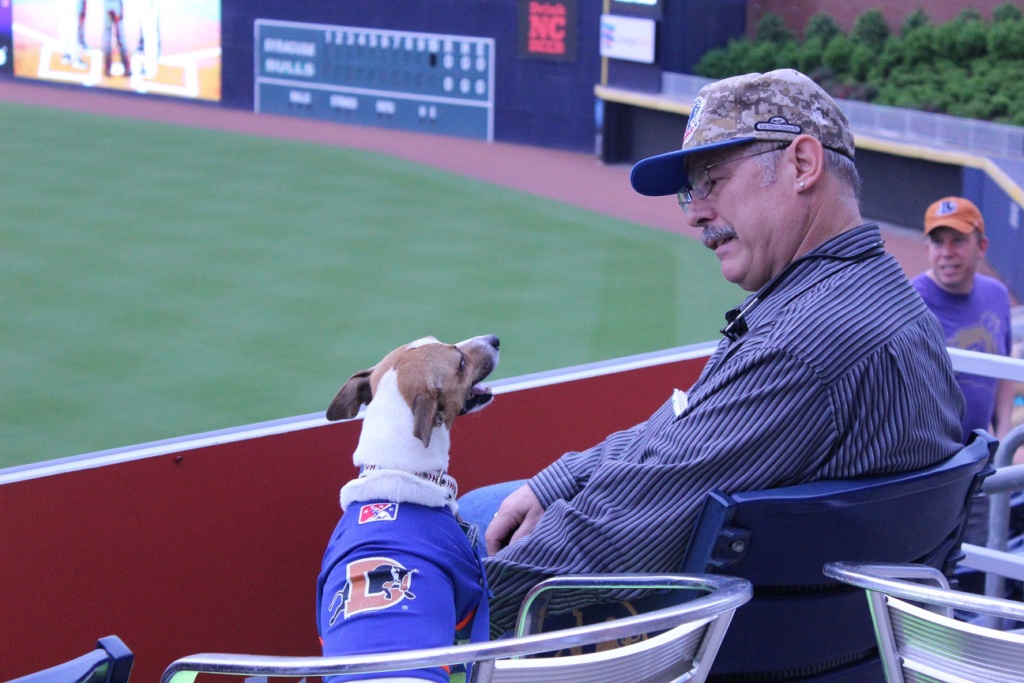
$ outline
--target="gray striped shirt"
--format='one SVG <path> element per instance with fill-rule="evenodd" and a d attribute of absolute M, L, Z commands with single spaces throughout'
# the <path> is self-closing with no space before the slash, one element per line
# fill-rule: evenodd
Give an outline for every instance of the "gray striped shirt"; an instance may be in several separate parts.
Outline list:
<path fill-rule="evenodd" d="M 705 494 L 714 488 L 729 493 L 819 480 L 918 469 L 948 458 L 960 448 L 963 397 L 954 380 L 941 329 L 895 261 L 884 251 L 878 226 L 870 224 L 842 233 L 793 263 L 774 289 L 744 315 L 750 330 L 736 341 L 723 339 L 688 395 L 684 411 L 671 398 L 644 423 L 615 434 L 588 450 L 565 454 L 528 482 L 546 510 L 533 532 L 485 561 L 491 591 L 492 633 L 510 630 L 525 591 L 544 577 L 571 573 L 677 571 Z"/>

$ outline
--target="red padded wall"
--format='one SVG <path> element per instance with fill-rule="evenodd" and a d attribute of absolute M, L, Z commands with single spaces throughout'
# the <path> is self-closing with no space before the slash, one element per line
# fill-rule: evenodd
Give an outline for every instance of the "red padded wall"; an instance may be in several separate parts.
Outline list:
<path fill-rule="evenodd" d="M 118 634 L 137 656 L 132 681 L 154 682 L 171 661 L 187 654 L 216 651 L 288 655 L 319 654 L 314 618 L 315 582 L 325 544 L 338 519 L 338 488 L 355 473 L 350 460 L 362 422 L 355 420 L 170 453 L 0 485 L 0 623 L 5 627 L 0 652 L 0 680 L 9 680 L 85 653 L 102 636 Z M 480 485 L 531 475 L 563 452 L 588 447 L 608 433 L 642 421 L 678 387 L 685 388 L 694 382 L 706 359 L 697 359 L 503 393 L 486 411 L 461 418 L 454 427 L 451 471 L 463 492 Z"/>

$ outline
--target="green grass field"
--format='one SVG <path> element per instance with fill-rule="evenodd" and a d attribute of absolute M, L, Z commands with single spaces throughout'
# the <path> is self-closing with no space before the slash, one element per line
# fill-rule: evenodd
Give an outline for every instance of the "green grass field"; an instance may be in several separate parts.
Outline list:
<path fill-rule="evenodd" d="M 698 243 L 554 202 L 379 155 L 323 146 L 0 103 L 0 154 L 5 172 L 0 198 L 0 467 L 320 411 L 348 375 L 374 362 L 396 345 L 429 334 L 451 341 L 491 332 L 502 338 L 502 361 L 496 379 L 714 339 L 724 310 L 738 302 L 743 292 L 722 280 L 715 260 Z"/>

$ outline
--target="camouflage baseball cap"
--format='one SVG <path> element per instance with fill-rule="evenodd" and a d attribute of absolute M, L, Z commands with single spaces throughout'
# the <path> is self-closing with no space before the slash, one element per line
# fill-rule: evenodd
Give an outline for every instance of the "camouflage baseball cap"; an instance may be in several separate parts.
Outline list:
<path fill-rule="evenodd" d="M 854 158 L 854 140 L 848 119 L 831 97 L 807 76 L 793 69 L 782 69 L 762 74 L 754 73 L 728 78 L 707 85 L 700 90 L 694 102 L 684 136 L 681 150 L 640 160 L 632 169 L 631 182 L 634 189 L 643 195 L 656 196 L 672 194 L 690 185 L 683 159 L 691 153 L 757 141 L 790 141 L 800 134 L 808 134 L 818 139 L 826 147 Z"/>

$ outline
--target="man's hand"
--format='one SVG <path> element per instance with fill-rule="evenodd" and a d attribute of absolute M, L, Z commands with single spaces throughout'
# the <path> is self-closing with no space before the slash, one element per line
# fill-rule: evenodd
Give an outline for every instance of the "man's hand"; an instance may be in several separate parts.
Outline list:
<path fill-rule="evenodd" d="M 544 512 L 544 508 L 528 485 L 524 484 L 507 497 L 501 504 L 498 511 L 486 530 L 485 537 L 487 551 L 490 556 L 529 533 L 533 530 Z"/>

